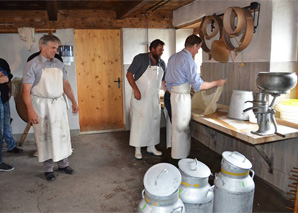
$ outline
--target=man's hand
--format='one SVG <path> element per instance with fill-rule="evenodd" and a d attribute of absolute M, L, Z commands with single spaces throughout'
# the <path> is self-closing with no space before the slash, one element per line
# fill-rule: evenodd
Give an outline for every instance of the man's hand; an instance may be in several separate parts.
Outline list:
<path fill-rule="evenodd" d="M 72 113 L 75 114 L 79 111 L 79 107 L 78 107 L 77 103 L 73 103 L 75 104 L 72 104 Z"/>
<path fill-rule="evenodd" d="M 226 78 L 224 81 L 223 79 L 219 79 L 218 81 L 217 79 L 217 86 L 223 86 L 226 82 Z"/>
<path fill-rule="evenodd" d="M 38 116 L 34 110 L 32 111 L 28 111 L 28 115 L 29 121 L 31 124 L 38 124 L 39 123 Z"/>
<path fill-rule="evenodd" d="M 141 100 L 141 94 L 139 90 L 140 89 L 135 89 L 134 92 L 134 98 L 137 100 Z"/>

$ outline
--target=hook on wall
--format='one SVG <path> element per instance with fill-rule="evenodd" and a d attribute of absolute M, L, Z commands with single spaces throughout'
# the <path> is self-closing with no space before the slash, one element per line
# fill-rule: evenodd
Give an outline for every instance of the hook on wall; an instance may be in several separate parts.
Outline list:
<path fill-rule="evenodd" d="M 250 10 L 253 10 L 253 19 L 255 24 L 256 16 L 256 11 L 258 11 L 257 21 L 255 25 L 254 26 L 254 33 L 255 33 L 259 23 L 260 9 L 260 5 L 261 7 L 260 3 L 256 2 L 252 2 L 250 5 Z"/>

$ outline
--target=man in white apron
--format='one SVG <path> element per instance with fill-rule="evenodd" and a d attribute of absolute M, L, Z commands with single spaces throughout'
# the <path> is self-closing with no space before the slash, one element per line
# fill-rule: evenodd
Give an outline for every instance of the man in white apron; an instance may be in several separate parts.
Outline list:
<path fill-rule="evenodd" d="M 181 51 L 173 55 L 169 58 L 167 72 L 165 78 L 166 84 L 166 88 L 170 93 L 170 103 L 164 105 L 171 108 L 172 116 L 172 146 L 171 155 L 173 159 L 178 159 L 187 158 L 190 152 L 191 138 L 189 125 L 191 118 L 191 104 L 190 85 L 193 87 L 195 92 L 212 88 L 213 87 L 225 85 L 225 80 L 222 79 L 210 82 L 204 82 L 201 78 L 197 70 L 197 66 L 194 60 L 194 58 L 203 43 L 197 35 L 190 35 L 185 42 L 185 48 Z"/>
<path fill-rule="evenodd" d="M 142 159 L 141 147 L 147 147 L 147 152 L 160 157 L 163 154 L 155 148 L 155 145 L 159 144 L 160 140 L 160 125 L 161 111 L 159 91 L 161 88 L 161 83 L 165 68 L 165 62 L 160 58 L 163 52 L 164 42 L 156 38 L 150 45 L 150 52 L 141 54 L 135 56 L 132 63 L 129 68 L 126 76 L 128 81 L 133 89 L 133 93 L 131 98 L 130 107 L 131 126 L 130 133 L 130 138 L 129 145 L 135 147 L 135 155 L 136 159 Z"/>
<path fill-rule="evenodd" d="M 54 57 L 57 52 L 60 41 L 55 35 L 45 35 L 40 39 L 39 44 L 41 52 L 39 56 L 28 62 L 24 70 L 23 77 L 23 98 L 27 108 L 29 122 L 33 125 L 36 144 L 37 144 L 39 162 L 43 162 L 45 176 L 48 181 L 52 181 L 56 179 L 53 169 L 54 165 L 53 162 L 58 162 L 58 169 L 68 174 L 74 174 L 75 171 L 69 166 L 68 159 L 72 152 L 66 104 L 63 94 L 65 93 L 72 103 L 72 112 L 77 113 L 79 109 L 66 75 L 66 71 L 63 63 Z"/>

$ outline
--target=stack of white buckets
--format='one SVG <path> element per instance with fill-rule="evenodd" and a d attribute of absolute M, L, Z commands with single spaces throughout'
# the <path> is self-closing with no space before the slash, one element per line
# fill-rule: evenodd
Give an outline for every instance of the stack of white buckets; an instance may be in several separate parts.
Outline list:
<path fill-rule="evenodd" d="M 138 207 L 138 213 L 148 212 L 165 213 L 192 213 L 197 212 L 201 213 L 216 212 L 252 212 L 253 206 L 253 201 L 255 185 L 253 180 L 254 174 L 251 162 L 244 156 L 238 152 L 226 151 L 222 153 L 221 170 L 218 174 L 215 174 L 214 186 L 210 186 L 208 182 L 211 171 L 205 164 L 194 159 L 183 159 L 178 162 L 179 170 L 173 165 L 166 163 L 160 163 L 149 168 L 144 177 L 144 189 L 142 194 L 143 198 Z M 251 171 L 252 176 L 249 175 Z"/>

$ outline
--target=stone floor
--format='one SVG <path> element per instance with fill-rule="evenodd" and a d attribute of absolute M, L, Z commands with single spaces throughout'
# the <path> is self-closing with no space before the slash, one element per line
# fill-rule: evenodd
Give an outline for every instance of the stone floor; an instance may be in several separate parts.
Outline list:
<path fill-rule="evenodd" d="M 3 147 L 3 161 L 14 166 L 15 170 L 11 172 L 0 172 L 0 212 L 136 212 L 138 204 L 142 198 L 141 193 L 143 189 L 143 177 L 148 168 L 157 163 L 164 162 L 167 160 L 171 152 L 165 148 L 165 129 L 161 129 L 161 144 L 157 147 L 164 152 L 164 157 L 159 157 L 148 155 L 143 148 L 143 160 L 136 160 L 134 157 L 134 149 L 128 145 L 129 135 L 128 131 L 76 136 L 72 137 L 74 152 L 70 159 L 70 165 L 76 170 L 76 174 L 72 175 L 68 175 L 55 171 L 57 178 L 55 182 L 47 182 L 44 177 L 42 166 L 33 155 L 35 148 L 34 141 L 26 141 L 23 146 L 24 152 L 19 155 L 7 153 Z M 255 176 L 256 188 L 254 202 L 254 212 L 289 212 L 286 208 L 286 202 L 283 195 L 265 182 Z M 197 141 L 193 139 L 192 146 L 191 158 L 196 158 L 210 167 L 212 173 L 219 172 L 220 166 L 221 156 L 210 150 Z M 210 181 L 212 184 L 212 177 Z"/>

